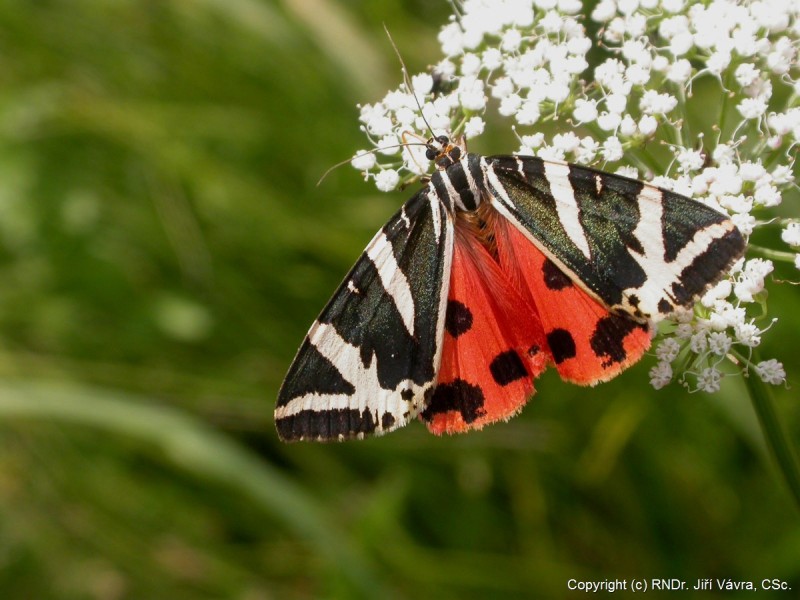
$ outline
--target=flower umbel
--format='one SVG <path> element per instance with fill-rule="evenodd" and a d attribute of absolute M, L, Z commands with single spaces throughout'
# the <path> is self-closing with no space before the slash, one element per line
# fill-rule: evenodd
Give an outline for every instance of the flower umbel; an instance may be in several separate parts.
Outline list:
<path fill-rule="evenodd" d="M 793 174 L 795 150 L 800 144 L 800 4 L 794 0 L 713 0 L 699 3 L 680 0 L 600 0 L 589 17 L 600 27 L 596 38 L 588 37 L 579 0 L 465 0 L 456 6 L 458 12 L 438 34 L 444 57 L 429 74 L 418 74 L 376 103 L 362 106 L 360 120 L 376 154 L 358 153 L 351 163 L 386 192 L 426 173 L 428 166 L 423 145 L 402 145 L 437 134 L 473 139 L 484 133 L 484 119 L 495 112 L 499 121 L 509 121 L 519 140 L 518 153 L 582 164 L 645 180 L 727 212 L 745 237 L 762 228 L 778 228 L 785 249 L 748 248 L 757 257 L 740 260 L 727 278 L 708 291 L 695 308 L 662 325 L 655 351 L 657 363 L 650 372 L 652 386 L 662 388 L 676 376 L 689 388 L 714 392 L 732 364 L 772 385 L 786 381 L 783 366 L 773 359 L 755 363 L 752 352 L 773 322 L 766 317 L 766 283 L 778 259 L 800 267 L 800 219 L 776 219 L 773 210 L 798 189 Z M 606 57 L 591 70 L 586 57 L 591 49 Z"/>

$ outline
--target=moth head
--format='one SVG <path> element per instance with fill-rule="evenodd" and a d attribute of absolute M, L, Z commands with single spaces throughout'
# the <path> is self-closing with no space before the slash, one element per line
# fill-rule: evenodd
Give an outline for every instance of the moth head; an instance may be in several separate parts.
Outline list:
<path fill-rule="evenodd" d="M 452 143 L 449 137 L 444 135 L 428 138 L 426 145 L 426 158 L 434 162 L 438 169 L 445 169 L 454 163 L 459 161 L 463 153 L 463 144 L 458 144 Z"/>

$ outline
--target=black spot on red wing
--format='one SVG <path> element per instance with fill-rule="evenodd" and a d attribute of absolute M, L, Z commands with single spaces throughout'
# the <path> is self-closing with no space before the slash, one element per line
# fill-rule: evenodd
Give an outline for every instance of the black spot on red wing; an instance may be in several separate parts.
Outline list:
<path fill-rule="evenodd" d="M 381 418 L 381 423 L 382 429 L 387 429 L 391 427 L 395 422 L 395 416 L 388 412 L 384 412 Z"/>
<path fill-rule="evenodd" d="M 528 355 L 530 356 L 534 356 L 538 354 L 541 350 L 541 349 L 538 344 L 533 344 L 528 350 Z"/>
<path fill-rule="evenodd" d="M 669 314 L 673 309 L 672 305 L 666 299 L 662 298 L 659 302 L 657 307 L 660 314 Z"/>
<path fill-rule="evenodd" d="M 561 290 L 572 286 L 572 282 L 569 277 L 562 272 L 550 259 L 546 259 L 542 268 L 545 285 L 552 290 Z"/>
<path fill-rule="evenodd" d="M 512 349 L 497 355 L 490 364 L 490 371 L 495 382 L 502 386 L 505 386 L 517 380 L 527 377 L 528 373 L 522 361 L 516 351 Z"/>
<path fill-rule="evenodd" d="M 605 369 L 615 363 L 619 363 L 625 360 L 627 354 L 624 348 L 624 338 L 636 328 L 646 330 L 646 326 L 631 320 L 613 315 L 610 315 L 599 320 L 590 340 L 590 345 L 594 354 L 600 358 L 604 358 L 602 365 Z"/>
<path fill-rule="evenodd" d="M 445 328 L 454 338 L 465 333 L 471 329 L 473 322 L 473 317 L 472 313 L 466 305 L 456 300 L 448 300 L 445 322 Z"/>
<path fill-rule="evenodd" d="M 568 359 L 576 356 L 576 344 L 570 332 L 564 329 L 553 329 L 547 336 L 547 342 L 553 356 L 555 363 L 559 364 Z"/>
<path fill-rule="evenodd" d="M 486 413 L 483 407 L 485 398 L 481 388 L 460 379 L 456 379 L 449 383 L 439 384 L 436 388 L 427 407 L 421 414 L 422 419 L 429 422 L 438 414 L 446 413 L 452 411 L 458 411 L 465 423 L 471 423 Z"/>

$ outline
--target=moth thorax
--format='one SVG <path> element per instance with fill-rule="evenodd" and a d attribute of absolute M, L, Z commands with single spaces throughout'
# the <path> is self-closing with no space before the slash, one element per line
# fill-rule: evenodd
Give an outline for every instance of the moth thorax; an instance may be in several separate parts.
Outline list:
<path fill-rule="evenodd" d="M 461 149 L 457 146 L 453 145 L 448 145 L 437 158 L 436 156 L 435 163 L 438 169 L 446 169 L 459 161 L 462 155 Z"/>

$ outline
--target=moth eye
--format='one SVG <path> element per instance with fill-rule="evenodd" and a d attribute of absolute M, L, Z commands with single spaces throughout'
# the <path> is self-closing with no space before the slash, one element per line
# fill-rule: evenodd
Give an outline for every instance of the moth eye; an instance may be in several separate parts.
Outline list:
<path fill-rule="evenodd" d="M 437 157 L 438 153 L 434 148 L 428 148 L 426 151 L 425 155 L 428 160 L 433 160 Z"/>

